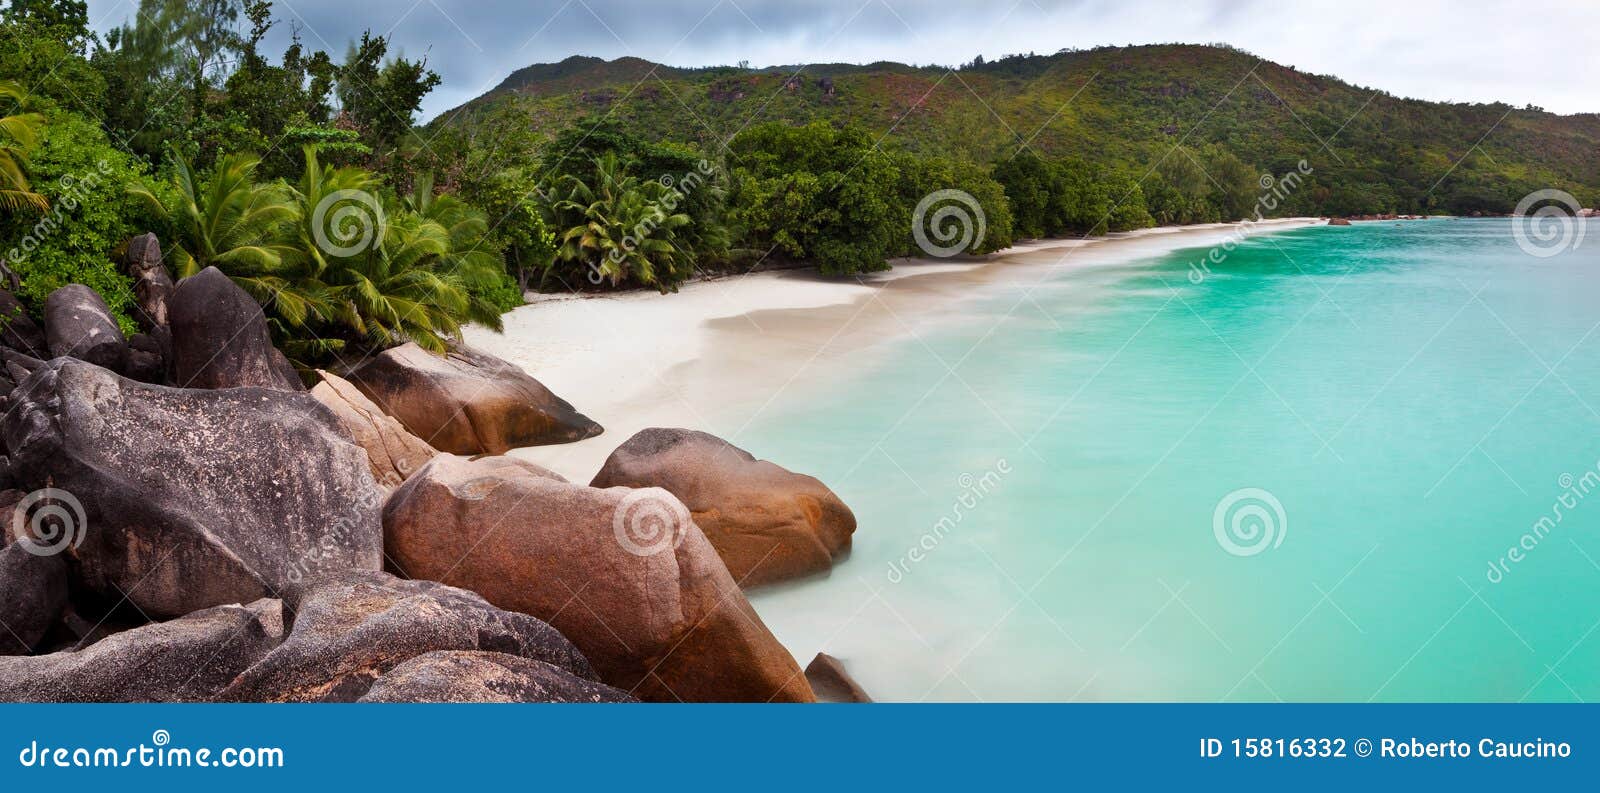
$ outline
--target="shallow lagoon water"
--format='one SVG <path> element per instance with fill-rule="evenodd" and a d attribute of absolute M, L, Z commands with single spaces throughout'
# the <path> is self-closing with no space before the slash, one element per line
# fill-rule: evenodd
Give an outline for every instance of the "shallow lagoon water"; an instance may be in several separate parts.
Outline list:
<path fill-rule="evenodd" d="M 737 440 L 743 447 L 829 482 L 858 514 L 854 553 L 828 577 L 754 594 L 753 603 L 802 664 L 820 649 L 840 657 L 879 700 L 1571 701 L 1600 695 L 1600 495 L 1585 492 L 1600 481 L 1600 223 L 1588 222 L 1586 241 L 1542 259 L 1523 252 L 1507 219 L 1439 220 L 1300 229 L 1251 238 L 1206 271 L 1195 268 L 1206 248 L 1112 266 L 1056 269 L 1031 287 L 1008 285 L 959 304 L 959 317 L 821 385 L 788 394 Z"/>

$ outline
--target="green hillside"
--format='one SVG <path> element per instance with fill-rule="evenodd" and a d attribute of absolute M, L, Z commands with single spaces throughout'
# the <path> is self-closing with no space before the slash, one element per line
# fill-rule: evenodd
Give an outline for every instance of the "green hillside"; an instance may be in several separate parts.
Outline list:
<path fill-rule="evenodd" d="M 1009 158 L 1024 147 L 1045 158 L 1076 157 L 1120 169 L 1136 178 L 1156 178 L 1210 145 L 1226 149 L 1258 173 L 1283 174 L 1304 158 L 1314 173 L 1283 209 L 1293 213 L 1347 214 L 1375 212 L 1507 212 L 1526 193 L 1549 186 L 1566 189 L 1591 206 L 1600 198 L 1600 114 L 1562 116 L 1500 104 L 1448 104 L 1405 99 L 1259 59 L 1243 51 L 1216 46 L 1156 45 L 1020 56 L 950 69 L 896 64 L 680 69 L 631 58 L 610 61 L 581 57 L 520 69 L 489 93 L 436 119 L 428 131 L 445 167 L 488 168 L 532 157 L 560 130 L 605 116 L 647 140 L 683 142 L 716 154 L 742 128 L 767 121 L 796 125 L 816 121 L 861 127 L 886 147 L 989 164 Z"/>

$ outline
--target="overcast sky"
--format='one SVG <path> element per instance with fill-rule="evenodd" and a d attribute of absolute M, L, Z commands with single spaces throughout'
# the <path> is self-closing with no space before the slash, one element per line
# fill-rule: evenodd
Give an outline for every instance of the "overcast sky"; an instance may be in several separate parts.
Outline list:
<path fill-rule="evenodd" d="M 486 91 L 518 67 L 580 54 L 612 58 L 629 55 L 683 67 L 748 61 L 753 65 L 890 60 L 919 64 L 949 64 L 1010 53 L 1137 43 L 1228 43 L 1277 62 L 1405 96 L 1454 101 L 1506 101 L 1519 106 L 1531 103 L 1559 113 L 1600 112 L 1600 0 L 1542 0 L 1524 3 L 1475 0 L 902 0 L 331 0 L 275 0 L 279 20 L 270 49 L 280 51 L 294 24 L 307 44 L 341 58 L 349 41 L 368 28 L 387 35 L 408 57 L 424 56 L 445 81 L 425 102 L 427 118 Z M 89 0 L 92 24 L 101 31 L 131 16 L 138 0 Z"/>

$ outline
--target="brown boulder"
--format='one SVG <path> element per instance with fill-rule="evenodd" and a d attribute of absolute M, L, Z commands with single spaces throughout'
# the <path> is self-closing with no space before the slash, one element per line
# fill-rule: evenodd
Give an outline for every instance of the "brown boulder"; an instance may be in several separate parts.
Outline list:
<path fill-rule="evenodd" d="M 380 485 L 390 488 L 397 486 L 439 452 L 408 431 L 397 420 L 381 411 L 376 405 L 349 382 L 330 373 L 318 371 L 323 379 L 311 391 L 311 395 L 330 409 L 353 437 L 357 445 L 366 451 L 373 476 Z"/>
<path fill-rule="evenodd" d="M 561 668 L 544 662 L 496 652 L 466 651 L 437 651 L 409 659 L 378 678 L 359 702 L 484 703 L 562 703 L 631 702 L 636 700 L 620 690 L 576 676 Z"/>
<path fill-rule="evenodd" d="M 636 434 L 614 452 L 591 483 L 595 487 L 660 487 L 675 495 L 690 511 L 694 521 L 714 546 L 735 579 L 746 588 L 825 572 L 850 549 L 856 521 L 850 509 L 828 488 L 813 477 L 789 471 L 707 433 L 681 429 L 650 428 Z"/>
<path fill-rule="evenodd" d="M 369 359 L 346 376 L 386 413 L 398 419 L 411 432 L 438 450 L 458 454 L 500 454 L 515 447 L 571 442 L 600 434 L 602 428 L 513 364 L 465 347 L 454 348 L 446 355 L 435 355 L 410 342 Z"/>
<path fill-rule="evenodd" d="M 353 701 L 365 695 L 376 679 L 408 660 L 437 650 L 495 651 L 552 664 L 579 678 L 592 679 L 595 674 L 581 653 L 552 627 L 530 616 L 496 609 L 475 593 L 427 581 L 407 581 L 381 572 L 350 572 L 286 593 L 286 604 L 294 614 L 293 627 L 285 641 L 239 677 L 222 696 L 229 701 Z"/>
<path fill-rule="evenodd" d="M 264 599 L 249 604 L 217 606 L 170 621 L 146 625 L 109 636 L 82 649 L 39 656 L 0 658 L 0 702 L 189 702 L 210 700 L 240 673 L 278 644 L 283 639 L 284 619 L 280 600 Z"/>
<path fill-rule="evenodd" d="M 255 388 L 215 390 L 177 389 L 139 383 L 78 360 L 62 358 L 40 365 L 14 393 L 0 427 L 18 489 L 56 488 L 70 494 L 76 523 L 67 544 L 74 571 L 74 585 L 116 600 L 123 597 L 153 619 L 176 617 L 201 608 L 274 596 L 289 583 L 333 571 L 381 568 L 382 542 L 379 509 L 383 495 L 373 482 L 365 457 L 328 409 L 307 394 Z"/>
<path fill-rule="evenodd" d="M 599 489 L 572 484 L 537 467 L 503 458 L 469 459 L 442 453 L 393 493 L 384 510 L 386 553 L 404 574 L 473 589 L 496 605 L 546 619 L 580 648 L 607 683 L 650 701 L 814 701 L 814 696 L 797 664 L 760 620 L 709 543 L 677 500 L 663 490 Z"/>
<path fill-rule="evenodd" d="M 124 359 L 125 339 L 109 308 L 100 295 L 89 287 L 79 284 L 71 284 L 55 290 L 46 298 L 44 315 L 46 337 L 51 358 L 71 357 L 119 372 Z"/>
<path fill-rule="evenodd" d="M 1350 220 L 1343 218 L 1333 218 L 1329 220 L 1327 225 L 1332 226 L 1351 226 L 1352 224 Z"/>
<path fill-rule="evenodd" d="M 819 653 L 806 668 L 805 675 L 821 701 L 841 703 L 871 703 L 872 699 L 847 671 L 840 660 L 826 653 Z"/>
<path fill-rule="evenodd" d="M 305 391 L 304 387 L 291 364 L 273 345 L 262 308 L 251 296 L 215 267 L 209 267 L 195 275 L 182 279 L 175 288 L 167 305 L 172 337 L 172 375 L 176 385 L 183 388 L 220 389 L 252 386 L 287 391 Z"/>
<path fill-rule="evenodd" d="M 169 325 L 168 303 L 175 287 L 170 275 L 165 268 L 159 242 L 155 234 L 146 233 L 132 238 L 127 244 L 125 261 L 129 274 L 134 280 L 134 290 L 136 301 L 134 316 L 140 327 L 147 331 Z"/>
<path fill-rule="evenodd" d="M 0 655 L 23 655 L 33 652 L 67 605 L 67 565 L 60 556 L 31 552 L 30 548 L 38 550 L 39 546 L 26 543 L 11 543 L 0 550 Z M 10 531 L 11 508 L 0 509 L 0 517 L 6 518 L 5 531 Z M 6 499 L 0 493 L 0 503 Z"/>

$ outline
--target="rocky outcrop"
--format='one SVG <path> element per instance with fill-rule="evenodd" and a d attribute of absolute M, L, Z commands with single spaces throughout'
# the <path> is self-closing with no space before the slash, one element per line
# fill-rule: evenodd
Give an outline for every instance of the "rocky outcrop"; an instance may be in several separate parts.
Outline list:
<path fill-rule="evenodd" d="M 570 442 L 600 434 L 602 428 L 513 364 L 474 350 L 459 347 L 442 356 L 429 353 L 412 342 L 381 353 L 350 372 L 346 377 L 384 411 L 397 419 L 415 435 L 438 450 L 459 454 L 500 454 L 515 447 Z"/>
<path fill-rule="evenodd" d="M 57 289 L 47 297 L 44 311 L 45 329 L 50 358 L 71 357 L 119 372 L 124 359 L 125 339 L 113 315 L 99 294 L 87 286 L 72 284 Z"/>
<path fill-rule="evenodd" d="M 383 510 L 387 553 L 403 574 L 472 589 L 496 605 L 545 619 L 580 648 L 608 684 L 652 701 L 811 701 L 814 697 L 798 665 L 759 619 L 710 544 L 675 498 L 661 489 L 594 488 L 575 485 L 537 467 L 502 458 L 471 460 L 442 453 L 393 493 Z"/>
<path fill-rule="evenodd" d="M 65 608 L 67 601 L 67 571 L 65 561 L 58 556 L 33 554 L 22 543 L 12 543 L 0 550 L 0 629 L 0 655 L 23 655 L 33 652 Z M 11 531 L 11 508 L 0 509 L 0 519 L 4 519 L 3 530 Z"/>
<path fill-rule="evenodd" d="M 123 596 L 151 618 L 177 617 L 200 608 L 273 596 L 291 583 L 332 571 L 380 568 L 382 555 L 379 507 L 383 496 L 374 483 L 366 459 L 328 409 L 309 395 L 258 388 L 186 390 L 137 383 L 78 360 L 58 359 L 39 366 L 15 392 L 0 427 L 20 489 L 31 491 L 47 485 L 69 492 L 82 507 L 85 520 L 71 550 L 77 584 L 115 599 Z"/>
<path fill-rule="evenodd" d="M 873 700 L 848 672 L 840 660 L 826 653 L 819 653 L 805 669 L 805 674 L 819 700 L 826 702 L 845 703 L 869 703 Z"/>
<path fill-rule="evenodd" d="M 1332 226 L 1350 226 L 1353 224 L 1350 220 L 1343 218 L 1333 218 L 1328 221 L 1327 225 Z"/>
<path fill-rule="evenodd" d="M 124 259 L 129 275 L 133 278 L 136 303 L 135 319 L 146 332 L 169 325 L 168 304 L 175 287 L 173 282 L 163 263 L 161 249 L 157 238 L 152 232 L 133 237 L 128 243 Z"/>
<path fill-rule="evenodd" d="M 129 378 L 143 382 L 155 384 L 164 383 L 166 376 L 166 354 L 163 349 L 162 343 L 158 338 L 147 333 L 139 333 L 129 338 L 122 369 L 122 373 Z"/>
<path fill-rule="evenodd" d="M 329 408 L 353 437 L 356 443 L 366 451 L 373 476 L 380 485 L 391 488 L 397 486 L 439 452 L 412 434 L 397 420 L 381 411 L 376 405 L 349 382 L 331 373 L 319 371 L 322 379 L 311 391 L 312 396 Z"/>
<path fill-rule="evenodd" d="M 380 677 L 359 701 L 366 702 L 474 703 L 562 703 L 631 702 L 636 700 L 620 690 L 576 676 L 561 668 L 544 662 L 496 652 L 440 651 L 418 656 L 401 664 Z"/>
<path fill-rule="evenodd" d="M 427 581 L 405 581 L 384 573 L 346 573 L 290 592 L 286 597 L 295 617 L 287 640 L 242 675 L 222 695 L 229 701 L 353 701 L 368 693 L 374 681 L 409 659 L 440 650 L 479 650 L 505 653 L 554 665 L 579 678 L 590 679 L 595 675 L 581 653 L 552 627 L 532 617 L 495 608 L 474 593 Z"/>
<path fill-rule="evenodd" d="M 34 322 L 20 302 L 8 291 L 0 290 L 0 346 L 20 351 L 36 358 L 49 357 L 47 343 L 43 332 Z"/>
<path fill-rule="evenodd" d="M 209 267 L 199 273 L 181 280 L 174 290 L 167 307 L 172 335 L 172 375 L 175 385 L 185 388 L 220 389 L 252 386 L 287 391 L 301 391 L 305 389 L 293 367 L 273 345 L 261 306 L 218 269 Z"/>
<path fill-rule="evenodd" d="M 263 599 L 244 606 L 230 605 L 203 610 L 170 622 L 154 623 L 112 635 L 81 649 L 40 656 L 0 658 L 0 702 L 188 702 L 209 700 L 283 639 L 284 621 L 280 600 Z"/>
<path fill-rule="evenodd" d="M 660 487 L 675 495 L 689 510 L 696 525 L 704 532 L 736 580 L 746 588 L 827 572 L 834 562 L 849 552 L 856 521 L 853 514 L 831 490 L 813 477 L 795 473 L 762 459 L 707 433 L 681 429 L 649 428 L 635 435 L 614 452 L 591 483 L 595 487 Z"/>

